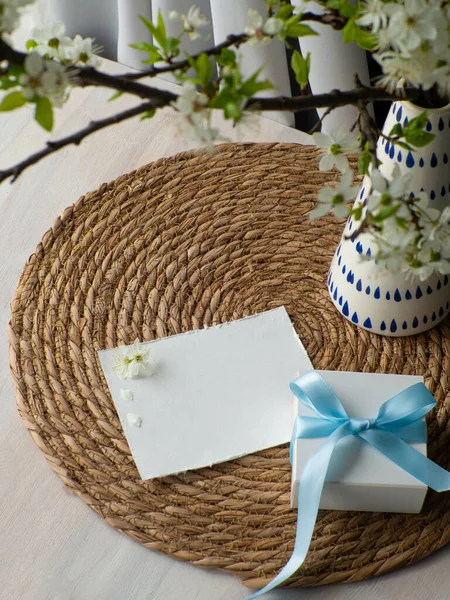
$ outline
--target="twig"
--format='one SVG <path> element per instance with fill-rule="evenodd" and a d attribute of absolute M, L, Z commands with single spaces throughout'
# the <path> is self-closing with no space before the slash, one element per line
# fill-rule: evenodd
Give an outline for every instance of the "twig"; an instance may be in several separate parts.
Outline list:
<path fill-rule="evenodd" d="M 188 59 L 179 61 L 160 67 L 151 66 L 152 67 L 141 72 L 133 73 L 127 73 L 120 76 L 122 79 L 133 80 L 137 80 L 146 77 L 153 77 L 165 73 L 172 72 L 189 67 L 190 63 Z M 249 39 L 247 34 L 238 34 L 236 35 L 229 35 L 224 42 L 205 50 L 191 56 L 191 59 L 195 60 L 204 54 L 208 56 L 217 56 L 221 54 L 222 49 L 232 46 L 238 47 Z"/>
<path fill-rule="evenodd" d="M 324 113 L 322 116 L 308 132 L 307 131 L 308 135 L 311 135 L 317 131 L 322 124 L 324 120 L 336 107 L 334 106 L 330 106 Z"/>
<path fill-rule="evenodd" d="M 130 109 L 123 111 L 104 119 L 91 121 L 89 125 L 75 133 L 58 140 L 48 141 L 45 147 L 13 166 L 5 170 L 0 170 L 0 183 L 11 176 L 13 183 L 25 169 L 51 154 L 56 152 L 63 147 L 72 144 L 78 145 L 85 138 L 95 132 L 111 125 L 116 124 L 148 111 L 155 109 L 155 102 L 144 102 Z"/>

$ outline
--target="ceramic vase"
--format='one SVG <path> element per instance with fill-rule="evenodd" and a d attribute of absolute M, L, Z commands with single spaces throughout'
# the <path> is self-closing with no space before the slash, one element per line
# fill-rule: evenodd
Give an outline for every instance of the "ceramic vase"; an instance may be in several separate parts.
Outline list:
<path fill-rule="evenodd" d="M 365 256 L 369 256 L 375 251 L 372 237 L 369 233 L 362 234 L 354 240 L 347 239 L 358 226 L 351 217 L 347 222 L 343 235 L 333 258 L 328 277 L 328 287 L 332 301 L 341 314 L 357 326 L 382 335 L 399 336 L 418 334 L 431 328 L 446 317 L 450 308 L 450 289 L 449 276 L 436 274 L 423 281 L 416 278 L 412 279 L 399 272 L 388 272 L 374 261 L 361 260 Z M 411 153 L 381 138 L 377 145 L 377 155 L 381 163 L 380 170 L 385 177 L 389 178 L 395 165 L 399 166 L 401 173 L 411 173 L 410 192 L 416 194 L 423 190 L 429 194 L 431 206 L 441 210 L 450 204 L 450 104 L 443 108 L 427 110 L 428 117 L 427 130 L 436 136 L 428 146 Z M 383 133 L 387 136 L 396 123 L 404 124 L 425 110 L 407 102 L 397 102 L 392 105 L 383 128 Z M 363 202 L 370 191 L 367 178 L 365 178 L 357 196 L 357 202 Z"/>

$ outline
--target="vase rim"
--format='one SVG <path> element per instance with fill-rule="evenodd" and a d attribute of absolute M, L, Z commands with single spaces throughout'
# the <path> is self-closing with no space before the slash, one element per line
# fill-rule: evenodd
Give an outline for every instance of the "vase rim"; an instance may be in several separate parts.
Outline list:
<path fill-rule="evenodd" d="M 409 108 L 414 111 L 421 112 L 425 111 L 430 114 L 437 115 L 444 114 L 450 111 L 450 100 L 445 106 L 438 108 L 429 108 L 421 107 L 408 100 L 398 100 L 402 105 Z"/>

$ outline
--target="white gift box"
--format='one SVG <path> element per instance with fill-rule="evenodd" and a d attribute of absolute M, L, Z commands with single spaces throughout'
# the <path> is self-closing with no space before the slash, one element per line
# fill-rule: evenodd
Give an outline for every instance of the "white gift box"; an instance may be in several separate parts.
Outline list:
<path fill-rule="evenodd" d="M 358 436 L 347 436 L 337 444 L 331 460 L 320 503 L 320 509 L 384 512 L 418 513 L 421 509 L 428 488 Z M 375 418 L 381 405 L 386 401 L 411 386 L 423 382 L 423 377 L 413 376 L 323 371 L 317 372 L 335 392 L 350 418 Z M 327 438 L 296 439 L 293 451 L 291 505 L 297 507 L 298 487 L 304 467 L 311 456 L 326 439 Z M 294 416 L 318 416 L 315 411 L 305 406 L 295 398 Z M 409 444 L 425 456 L 427 448 L 426 443 Z"/>

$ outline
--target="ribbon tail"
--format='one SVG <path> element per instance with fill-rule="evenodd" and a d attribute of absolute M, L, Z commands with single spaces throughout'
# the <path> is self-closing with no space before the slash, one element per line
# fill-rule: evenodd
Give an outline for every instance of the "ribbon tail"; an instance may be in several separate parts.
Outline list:
<path fill-rule="evenodd" d="M 420 481 L 437 492 L 441 492 L 450 490 L 450 472 L 442 468 L 415 449 L 406 443 L 393 433 L 377 429 L 371 429 L 359 432 L 359 436 L 372 445 L 380 452 L 407 472 Z"/>
<path fill-rule="evenodd" d="M 309 459 L 304 468 L 299 486 L 298 503 L 298 513 L 295 542 L 292 555 L 280 573 L 267 585 L 250 596 L 246 600 L 253 600 L 283 583 L 293 575 L 302 565 L 307 555 L 313 533 L 319 507 L 322 490 L 324 485 L 329 464 L 336 444 L 343 438 L 352 433 L 351 423 L 347 422 L 337 428 Z"/>

